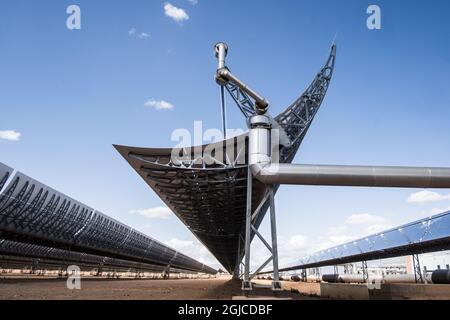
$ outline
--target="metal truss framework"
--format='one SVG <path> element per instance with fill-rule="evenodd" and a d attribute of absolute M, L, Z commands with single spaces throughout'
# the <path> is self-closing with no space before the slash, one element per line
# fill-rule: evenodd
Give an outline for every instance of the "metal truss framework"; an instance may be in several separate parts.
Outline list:
<path fill-rule="evenodd" d="M 3 186 L 0 193 L 0 238 L 8 240 L 96 255 L 154 265 L 177 268 L 191 271 L 209 273 L 217 273 L 213 269 L 168 247 L 161 243 L 57 191 L 19 172 L 11 176 L 12 170 L 8 167 L 0 163 L 0 175 Z"/>
<path fill-rule="evenodd" d="M 424 283 L 423 273 L 422 272 L 419 255 L 417 254 L 413 254 L 412 258 L 415 278 L 416 283 Z"/>
<path fill-rule="evenodd" d="M 299 263 L 294 266 L 281 269 L 280 271 L 290 271 L 345 264 L 356 262 L 412 255 L 414 256 L 414 267 L 416 276 L 418 281 L 424 281 L 420 279 L 421 275 L 420 264 L 418 264 L 418 254 L 447 250 L 450 250 L 450 211 L 427 218 L 396 228 L 322 251 L 299 260 Z"/>
<path fill-rule="evenodd" d="M 246 207 L 248 183 L 248 134 L 214 144 L 182 149 L 154 149 L 123 146 L 114 146 L 118 151 L 177 216 L 209 250 L 230 273 L 237 274 L 243 257 L 246 221 Z M 290 106 L 278 116 L 272 119 L 273 126 L 278 128 L 286 136 L 285 143 L 280 146 L 280 163 L 291 163 L 324 99 L 332 78 L 336 55 L 336 47 L 333 46 L 326 63 L 305 92 Z M 270 189 L 277 190 L 278 185 L 268 186 L 251 177 L 252 238 L 254 237 L 270 205 Z M 228 83 L 225 87 L 244 115 L 249 118 L 255 114 L 254 105 L 249 96 L 232 83 Z"/>

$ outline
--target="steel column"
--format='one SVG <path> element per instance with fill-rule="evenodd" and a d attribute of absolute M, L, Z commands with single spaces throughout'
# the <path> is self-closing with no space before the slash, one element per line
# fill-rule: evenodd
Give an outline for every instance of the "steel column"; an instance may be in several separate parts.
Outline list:
<path fill-rule="evenodd" d="M 277 236 L 276 223 L 275 201 L 274 196 L 275 198 L 275 193 L 274 186 L 270 186 L 270 211 L 271 229 L 272 245 L 273 267 L 273 271 L 274 279 L 272 285 L 272 289 L 275 291 L 281 290 L 281 286 L 279 277 L 278 254 Z"/>
<path fill-rule="evenodd" d="M 363 278 L 364 282 L 366 282 L 367 283 L 369 279 L 369 275 L 368 270 L 367 261 L 362 261 L 362 266 Z"/>
<path fill-rule="evenodd" d="M 247 191 L 246 214 L 245 238 L 245 263 L 244 278 L 242 288 L 245 292 L 246 291 L 252 290 L 252 285 L 250 281 L 250 260 L 251 240 L 251 236 L 252 202 L 252 179 L 253 179 L 251 171 L 249 167 L 247 178 Z"/>
<path fill-rule="evenodd" d="M 222 120 L 222 124 L 224 140 L 228 139 L 227 138 L 227 134 L 226 129 L 227 131 L 226 113 L 225 91 L 225 90 L 224 86 L 221 86 L 220 88 L 221 100 L 221 106 Z"/>
<path fill-rule="evenodd" d="M 413 260 L 414 274 L 416 283 L 424 283 L 424 281 L 421 268 L 419 256 L 420 255 L 416 254 L 412 256 Z"/>

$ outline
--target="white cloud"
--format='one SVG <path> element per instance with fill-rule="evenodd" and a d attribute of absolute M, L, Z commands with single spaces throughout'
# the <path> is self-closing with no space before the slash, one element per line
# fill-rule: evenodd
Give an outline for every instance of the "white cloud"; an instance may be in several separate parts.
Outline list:
<path fill-rule="evenodd" d="M 188 0 L 188 2 L 189 2 L 193 5 L 194 5 L 198 4 L 198 0 Z"/>
<path fill-rule="evenodd" d="M 348 226 L 344 226 L 346 225 L 342 226 L 333 226 L 328 228 L 328 234 L 331 236 L 335 235 L 339 235 L 343 234 L 348 230 Z"/>
<path fill-rule="evenodd" d="M 175 21 L 179 23 L 189 19 L 189 15 L 186 12 L 186 11 L 180 8 L 178 8 L 169 3 L 165 3 L 164 7 L 165 13 L 165 15 L 171 18 Z"/>
<path fill-rule="evenodd" d="M 192 238 L 189 240 L 185 240 L 174 238 L 165 242 L 166 245 L 194 259 L 204 264 L 216 269 L 223 268 L 207 249 L 196 239 Z"/>
<path fill-rule="evenodd" d="M 298 250 L 305 249 L 307 246 L 307 237 L 302 235 L 294 235 L 296 236 L 292 236 L 286 243 L 289 250 Z"/>
<path fill-rule="evenodd" d="M 2 139 L 12 141 L 18 141 L 20 138 L 21 137 L 21 133 L 15 131 L 9 130 L 5 130 L 7 131 L 0 131 L 0 139 Z"/>
<path fill-rule="evenodd" d="M 140 39 L 147 40 L 150 36 L 150 34 L 146 32 L 142 32 L 137 30 L 136 28 L 133 28 L 129 30 L 128 33 L 130 37 L 135 37 Z"/>
<path fill-rule="evenodd" d="M 385 224 L 389 221 L 387 219 L 379 216 L 368 214 L 355 214 L 351 216 L 346 220 L 346 224 L 351 225 L 364 225 L 368 224 L 372 225 L 377 224 Z"/>
<path fill-rule="evenodd" d="M 367 236 L 371 235 L 385 231 L 389 230 L 389 229 L 393 228 L 393 225 L 386 223 L 378 223 L 380 224 L 376 224 L 370 225 L 364 228 L 363 233 L 364 233 L 363 236 Z"/>
<path fill-rule="evenodd" d="M 388 219 L 379 216 L 368 214 L 355 214 L 350 216 L 345 221 L 345 225 L 328 227 L 328 235 L 324 237 L 319 237 L 314 243 L 318 244 L 313 246 L 309 249 L 309 253 L 314 253 L 318 251 L 328 249 L 340 245 L 374 234 L 390 229 L 393 227 Z"/>
<path fill-rule="evenodd" d="M 168 246 L 180 251 L 187 248 L 191 247 L 194 245 L 194 241 L 192 240 L 182 240 L 175 238 L 174 238 L 169 241 L 165 242 Z"/>
<path fill-rule="evenodd" d="M 359 237 L 355 235 L 333 235 L 319 242 L 318 243 L 315 247 L 316 248 L 309 253 L 314 253 L 323 250 L 328 249 L 357 239 L 361 237 Z"/>
<path fill-rule="evenodd" d="M 138 214 L 145 217 L 149 219 L 168 219 L 172 216 L 172 212 L 169 208 L 165 207 L 154 207 L 156 208 L 143 209 L 131 210 L 130 212 L 133 214 Z"/>
<path fill-rule="evenodd" d="M 310 245 L 308 237 L 301 235 L 295 235 L 288 237 L 278 236 L 278 244 L 279 262 L 280 266 L 285 266 L 292 265 L 292 261 L 294 261 L 301 257 L 305 256 L 310 248 Z M 255 270 L 263 264 L 270 256 L 270 252 L 266 247 L 256 236 L 255 239 L 252 243 L 251 250 L 251 269 Z M 265 239 L 271 246 L 271 240 L 270 235 L 265 234 Z M 269 269 L 273 268 L 271 262 L 265 269 Z"/>
<path fill-rule="evenodd" d="M 447 208 L 433 208 L 430 212 L 431 215 L 435 215 L 443 213 L 450 211 L 450 207 L 445 207 Z"/>
<path fill-rule="evenodd" d="M 145 103 L 146 108 L 147 107 L 151 107 L 156 109 L 157 110 L 173 110 L 175 106 L 170 103 L 163 100 L 157 101 L 159 100 L 151 99 Z"/>
<path fill-rule="evenodd" d="M 450 200 L 450 194 L 448 195 L 442 195 L 438 193 L 429 191 L 419 191 L 421 192 L 414 193 L 410 195 L 407 201 L 410 203 L 421 203 L 434 202 L 446 200 Z"/>

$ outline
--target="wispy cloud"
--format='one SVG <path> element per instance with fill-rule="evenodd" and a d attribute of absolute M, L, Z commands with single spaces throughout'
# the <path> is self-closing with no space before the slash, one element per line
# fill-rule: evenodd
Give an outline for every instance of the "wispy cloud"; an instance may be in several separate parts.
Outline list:
<path fill-rule="evenodd" d="M 430 215 L 435 215 L 443 213 L 450 211 L 450 207 L 447 207 L 443 208 L 434 208 L 430 210 Z"/>
<path fill-rule="evenodd" d="M 207 249 L 196 239 L 193 238 L 184 240 L 184 239 L 174 238 L 165 242 L 166 245 L 184 254 L 193 258 L 198 261 L 207 265 L 214 268 L 223 268 Z"/>
<path fill-rule="evenodd" d="M 188 2 L 192 4 L 193 5 L 194 5 L 198 4 L 198 0 L 188 0 Z"/>
<path fill-rule="evenodd" d="M 158 110 L 172 110 L 174 109 L 174 105 L 166 101 L 162 100 L 149 99 L 145 104 L 146 107 L 150 107 L 155 109 Z"/>
<path fill-rule="evenodd" d="M 435 192 L 427 191 L 419 191 L 421 192 L 414 193 L 410 195 L 407 201 L 410 203 L 424 203 L 441 201 L 446 200 L 450 200 L 450 194 L 446 195 L 443 195 Z"/>
<path fill-rule="evenodd" d="M 157 219 L 164 220 L 168 219 L 173 215 L 172 211 L 169 208 L 165 207 L 154 207 L 156 208 L 141 209 L 133 210 L 129 211 L 133 214 L 137 214 L 149 219 Z"/>
<path fill-rule="evenodd" d="M 180 23 L 184 21 L 189 20 L 189 16 L 186 12 L 186 11 L 180 8 L 178 8 L 167 2 L 164 5 L 165 16 L 169 17 L 178 23 Z"/>
<path fill-rule="evenodd" d="M 365 213 L 363 214 L 355 214 L 348 217 L 346 221 L 346 224 L 351 225 L 365 225 L 370 224 L 368 225 L 380 224 L 384 224 L 388 222 L 389 221 L 385 218 L 378 216 Z"/>
<path fill-rule="evenodd" d="M 128 31 L 129 36 L 134 37 L 145 40 L 149 38 L 150 36 L 150 34 L 146 32 L 137 32 L 139 31 L 135 28 L 133 28 Z"/>
<path fill-rule="evenodd" d="M 11 141 L 17 141 L 20 139 L 21 135 L 21 133 L 11 130 L 7 130 L 5 131 L 0 131 L 0 139 Z"/>
<path fill-rule="evenodd" d="M 316 243 L 319 243 L 314 247 L 315 251 L 318 251 L 326 249 L 352 241 L 360 238 L 381 232 L 389 229 L 393 227 L 389 219 L 380 216 L 364 213 L 362 214 L 355 214 L 348 217 L 343 225 L 331 227 L 328 230 L 328 235 L 324 237 L 320 237 Z"/>

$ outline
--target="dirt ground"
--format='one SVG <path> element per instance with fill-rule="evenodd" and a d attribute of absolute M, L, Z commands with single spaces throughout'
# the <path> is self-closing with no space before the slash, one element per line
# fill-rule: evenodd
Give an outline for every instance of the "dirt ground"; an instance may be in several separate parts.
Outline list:
<path fill-rule="evenodd" d="M 80 300 L 212 300 L 229 300 L 236 296 L 242 296 L 241 282 L 223 279 L 193 280 L 136 280 L 82 279 L 81 290 L 68 290 L 65 280 L 50 279 L 46 280 L 14 279 L 6 279 L 0 280 L 0 300 L 67 300 L 71 299 Z M 278 294 L 278 298 L 287 298 L 297 300 L 311 298 L 287 291 Z M 251 296 L 273 298 L 269 289 L 257 289 Z"/>

